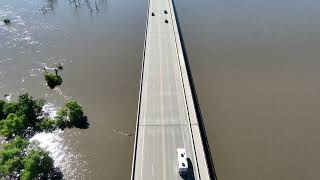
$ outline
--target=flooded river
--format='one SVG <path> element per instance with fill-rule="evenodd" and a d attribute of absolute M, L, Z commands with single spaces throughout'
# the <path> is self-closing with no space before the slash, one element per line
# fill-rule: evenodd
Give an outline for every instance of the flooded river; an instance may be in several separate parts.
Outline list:
<path fill-rule="evenodd" d="M 24 92 L 29 92 L 32 96 L 44 98 L 52 105 L 52 110 L 59 107 L 70 99 L 74 99 L 83 105 L 91 127 L 84 130 L 74 129 L 36 136 L 35 139 L 40 140 L 43 146 L 49 148 L 65 175 L 66 179 L 129 179 L 130 175 L 134 136 L 126 136 L 135 132 L 136 113 L 139 89 L 140 72 L 143 49 L 147 3 L 142 0 L 135 1 L 125 0 L 113 0 L 97 1 L 99 10 L 96 11 L 94 1 L 90 1 L 93 11 L 92 13 L 83 0 L 80 6 L 75 7 L 66 0 L 49 1 L 39 0 L 0 0 L 0 19 L 10 18 L 12 22 L 10 26 L 0 25 L 0 91 L 2 97 L 5 93 L 12 94 L 12 99 Z M 45 83 L 43 73 L 39 69 L 45 66 L 52 67 L 60 62 L 65 66 L 62 72 L 63 84 L 55 90 L 50 90 Z"/>
<path fill-rule="evenodd" d="M 317 179 L 320 146 L 319 142 L 320 74 L 320 2 L 313 0 L 244 0 L 240 1 L 228 0 L 203 1 L 176 0 L 176 6 L 185 43 L 192 70 L 217 174 L 219 180 L 262 180 L 266 179 L 281 180 Z M 11 18 L 12 24 L 7 26 L 0 22 L 0 96 L 10 93 L 12 99 L 25 92 L 48 100 L 47 108 L 52 113 L 70 99 L 74 99 L 83 105 L 91 127 L 84 130 L 75 129 L 36 135 L 33 139 L 40 141 L 42 146 L 48 149 L 65 175 L 66 179 L 105 179 L 124 180 L 130 178 L 131 162 L 136 116 L 147 7 L 147 0 L 92 0 L 87 2 L 80 0 L 80 4 L 65 0 L 0 0 L 0 19 Z M 63 85 L 53 91 L 47 88 L 40 68 L 47 66 L 54 66 L 61 62 L 65 67 L 62 73 Z"/>
<path fill-rule="evenodd" d="M 219 180 L 313 180 L 319 179 L 319 157 L 320 96 L 320 2 L 312 0 L 299 1 L 295 0 L 217 0 L 213 1 L 205 0 L 200 1 L 182 0 L 176 2 L 187 50 L 200 103 L 209 141 L 214 158 L 216 172 Z"/>

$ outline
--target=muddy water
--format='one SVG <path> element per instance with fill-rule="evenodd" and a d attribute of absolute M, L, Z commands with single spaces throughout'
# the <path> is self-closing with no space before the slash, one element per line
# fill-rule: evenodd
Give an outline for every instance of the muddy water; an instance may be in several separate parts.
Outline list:
<path fill-rule="evenodd" d="M 89 129 L 83 130 L 75 129 L 49 134 L 36 135 L 35 140 L 40 140 L 43 146 L 48 148 L 52 153 L 58 166 L 60 166 L 67 179 L 129 179 L 130 175 L 134 136 L 126 136 L 126 134 L 134 133 L 139 86 L 140 71 L 143 48 L 147 2 L 143 0 L 97 0 L 98 12 L 96 11 L 94 1 L 90 1 L 93 13 L 84 2 L 76 8 L 66 0 L 49 1 L 35 0 L 0 0 L 0 19 L 10 18 L 12 22 L 8 27 L 0 22 L 0 95 L 12 94 L 12 100 L 19 94 L 27 92 L 36 97 L 42 97 L 50 103 L 53 111 L 70 99 L 74 99 L 83 105 L 90 124 Z M 64 66 L 62 74 L 63 82 L 62 86 L 53 91 L 48 89 L 45 84 L 43 74 L 39 69 L 45 66 L 53 67 L 61 62 Z"/>
<path fill-rule="evenodd" d="M 181 0 L 176 2 L 187 50 L 200 102 L 217 174 L 219 180 L 263 180 L 267 179 L 280 180 L 299 180 L 303 179 L 314 180 L 319 179 L 320 144 L 319 140 L 320 114 L 320 79 L 320 2 L 311 0 L 302 1 L 290 0 L 249 0 L 237 1 L 227 0 L 203 1 Z"/>
<path fill-rule="evenodd" d="M 320 3 L 313 0 L 300 1 L 296 0 L 278 0 L 208 1 L 177 0 L 176 5 L 200 102 L 217 174 L 219 180 L 256 180 L 268 179 L 281 180 L 285 179 L 296 180 L 300 179 L 317 180 L 318 176 L 320 156 L 319 133 L 320 82 L 320 51 Z M 91 123 L 89 129 L 83 130 L 74 129 L 46 134 L 39 134 L 33 137 L 49 150 L 68 179 L 129 179 L 130 175 L 133 137 L 126 135 L 134 132 L 138 93 L 138 87 L 143 46 L 147 0 L 97 0 L 98 12 L 92 0 L 89 8 L 84 2 L 77 7 L 66 0 L 0 0 L 0 19 L 7 17 L 13 21 L 10 27 L 0 23 L 0 95 L 11 94 L 12 99 L 24 92 L 28 92 L 34 96 L 44 98 L 48 101 L 47 108 L 52 113 L 69 99 L 74 99 L 82 103 Z M 43 73 L 39 69 L 45 66 L 53 66 L 59 63 L 65 64 L 62 76 L 64 81 L 62 86 L 53 91 L 47 88 L 43 79 Z"/>

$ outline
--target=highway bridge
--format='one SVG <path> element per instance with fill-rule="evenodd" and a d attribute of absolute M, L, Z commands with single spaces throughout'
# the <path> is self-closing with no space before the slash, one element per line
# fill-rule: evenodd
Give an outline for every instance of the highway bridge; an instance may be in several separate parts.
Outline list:
<path fill-rule="evenodd" d="M 186 63 L 183 51 L 174 8 L 172 0 L 149 0 L 149 5 L 145 43 L 143 63 L 141 75 L 141 81 L 139 101 L 139 107 L 137 115 L 137 123 L 131 180 L 179 180 L 183 179 L 198 180 L 204 180 L 213 179 L 209 172 L 208 162 L 196 112 L 195 105 L 190 84 Z M 185 177 L 181 177 L 177 170 L 177 148 L 185 148 L 188 156 L 189 174 Z"/>

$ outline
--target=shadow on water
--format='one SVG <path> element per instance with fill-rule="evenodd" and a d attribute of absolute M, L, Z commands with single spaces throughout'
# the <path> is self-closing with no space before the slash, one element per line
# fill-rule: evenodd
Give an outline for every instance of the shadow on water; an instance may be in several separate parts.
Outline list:
<path fill-rule="evenodd" d="M 202 115 L 199 102 L 198 100 L 194 82 L 192 75 L 191 68 L 187 54 L 187 52 L 184 41 L 183 35 L 181 30 L 180 23 L 176 7 L 176 3 L 175 0 L 172 0 L 173 8 L 176 15 L 176 19 L 178 30 L 180 37 L 182 49 L 188 74 L 188 78 L 190 83 L 190 86 L 194 102 L 196 114 L 198 119 L 198 123 L 200 130 L 202 140 L 206 157 L 206 159 L 208 167 L 210 177 L 214 180 L 217 180 L 217 178 L 214 166 L 213 161 L 212 155 L 210 151 L 210 147 L 208 141 L 206 133 Z"/>
<path fill-rule="evenodd" d="M 73 124 L 66 124 L 59 127 L 59 128 L 63 130 L 67 128 L 72 128 L 74 127 L 80 129 L 88 129 L 90 125 L 88 121 L 87 116 L 83 116 L 85 117 L 81 117 L 83 118 L 77 122 Z"/>
<path fill-rule="evenodd" d="M 76 128 L 83 129 L 88 129 L 90 125 L 88 121 L 87 116 L 84 116 L 81 121 L 80 121 L 74 125 Z"/>

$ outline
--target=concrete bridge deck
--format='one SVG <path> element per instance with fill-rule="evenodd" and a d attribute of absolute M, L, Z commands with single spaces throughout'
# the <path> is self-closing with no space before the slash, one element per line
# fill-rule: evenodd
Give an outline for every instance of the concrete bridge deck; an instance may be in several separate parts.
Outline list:
<path fill-rule="evenodd" d="M 174 9 L 171 0 L 150 0 L 149 5 L 147 29 L 146 35 L 143 68 L 142 72 L 139 107 L 132 174 L 132 180 L 179 180 L 183 179 L 177 171 L 177 159 L 176 148 L 185 148 L 189 159 L 189 176 L 184 179 L 204 180 L 210 179 L 206 159 L 204 152 L 193 101 L 186 67 L 181 45 Z"/>

